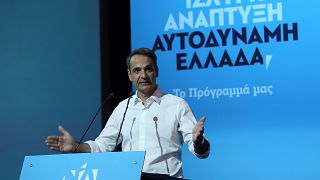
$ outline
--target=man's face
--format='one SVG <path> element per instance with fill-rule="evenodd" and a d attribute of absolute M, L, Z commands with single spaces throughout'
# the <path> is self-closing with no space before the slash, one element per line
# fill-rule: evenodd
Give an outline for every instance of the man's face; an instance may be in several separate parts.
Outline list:
<path fill-rule="evenodd" d="M 153 62 L 149 57 L 142 55 L 137 54 L 137 55 L 132 56 L 130 63 L 130 70 L 128 70 L 128 74 L 130 81 L 132 81 L 136 88 L 139 94 L 140 93 L 141 93 L 146 96 L 151 96 L 156 89 L 157 87 L 156 83 L 156 79 L 158 75 L 158 71 L 155 66 Z"/>

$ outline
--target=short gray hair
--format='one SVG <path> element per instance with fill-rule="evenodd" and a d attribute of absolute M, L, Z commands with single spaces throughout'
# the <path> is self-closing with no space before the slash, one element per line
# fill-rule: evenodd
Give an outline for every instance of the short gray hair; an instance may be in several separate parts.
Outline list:
<path fill-rule="evenodd" d="M 157 62 L 157 57 L 154 51 L 148 48 L 136 48 L 138 49 L 134 49 L 127 58 L 126 61 L 127 67 L 129 71 L 130 69 L 130 64 L 131 58 L 135 55 L 141 55 L 149 57 L 153 62 L 155 66 L 156 69 L 158 69 Z"/>

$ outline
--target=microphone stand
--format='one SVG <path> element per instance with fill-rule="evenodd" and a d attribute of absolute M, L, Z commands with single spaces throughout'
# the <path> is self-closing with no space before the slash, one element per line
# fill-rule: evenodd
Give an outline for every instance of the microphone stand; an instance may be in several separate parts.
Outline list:
<path fill-rule="evenodd" d="M 85 132 L 81 138 L 78 144 L 73 152 L 74 154 L 78 149 L 79 147 L 83 140 L 83 139 L 93 123 L 96 117 L 101 110 L 105 103 L 109 100 L 115 96 L 115 94 L 114 93 L 110 93 L 105 99 L 101 105 L 98 110 L 95 114 L 93 118 L 90 123 Z"/>
<path fill-rule="evenodd" d="M 113 151 L 111 152 L 120 151 L 122 150 L 120 146 L 119 148 L 117 144 L 120 136 L 120 134 L 122 129 L 123 123 L 125 119 L 125 117 L 128 107 L 130 100 L 132 97 L 133 93 L 131 91 L 130 93 L 130 97 L 128 99 L 125 111 L 123 117 L 123 119 L 122 119 L 120 127 L 116 141 L 115 147 Z"/>

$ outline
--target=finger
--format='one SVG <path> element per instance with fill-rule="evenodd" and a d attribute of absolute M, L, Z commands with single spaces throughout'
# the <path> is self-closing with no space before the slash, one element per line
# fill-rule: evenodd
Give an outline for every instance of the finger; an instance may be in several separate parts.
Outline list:
<path fill-rule="evenodd" d="M 204 128 L 199 128 L 199 134 L 202 135 L 204 134 Z"/>
<path fill-rule="evenodd" d="M 69 134 L 68 131 L 67 131 L 61 126 L 58 127 L 58 128 L 60 132 L 64 134 L 64 135 Z"/>
<path fill-rule="evenodd" d="M 58 140 L 45 140 L 45 143 L 49 144 L 47 143 L 52 144 L 57 144 L 58 142 Z"/>
<path fill-rule="evenodd" d="M 58 141 L 59 140 L 59 136 L 49 136 L 48 135 L 47 140 Z"/>
<path fill-rule="evenodd" d="M 206 116 L 204 116 L 199 120 L 199 124 L 200 122 L 203 123 L 206 121 Z"/>
<path fill-rule="evenodd" d="M 58 151 L 58 150 L 62 147 L 56 144 L 53 144 L 47 143 L 46 145 L 51 149 Z"/>
<path fill-rule="evenodd" d="M 60 146 L 57 144 L 55 144 L 47 143 L 47 147 L 48 146 L 51 148 L 59 149 Z"/>
<path fill-rule="evenodd" d="M 197 129 L 200 135 L 203 135 L 204 133 L 204 124 L 205 123 L 201 122 L 198 124 L 198 128 Z"/>
<path fill-rule="evenodd" d="M 54 147 L 50 146 L 49 148 L 56 151 L 60 151 L 59 147 Z"/>
<path fill-rule="evenodd" d="M 203 125 L 198 124 L 200 125 L 196 126 L 195 133 L 197 136 L 200 135 L 202 135 L 204 131 L 204 129 Z"/>
<path fill-rule="evenodd" d="M 59 141 L 57 140 L 46 140 L 45 142 L 48 146 L 50 144 L 51 145 L 55 145 L 59 144 Z"/>

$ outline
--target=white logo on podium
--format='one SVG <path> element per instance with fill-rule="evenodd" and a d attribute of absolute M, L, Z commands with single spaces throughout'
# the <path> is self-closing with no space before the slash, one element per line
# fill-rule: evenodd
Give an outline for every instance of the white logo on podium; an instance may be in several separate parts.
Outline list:
<path fill-rule="evenodd" d="M 92 169 L 90 173 L 90 171 L 86 172 L 87 163 L 86 163 L 81 166 L 81 170 L 77 172 L 77 170 L 71 170 L 72 177 L 75 177 L 73 178 L 71 179 L 83 180 L 96 180 L 98 172 L 98 169 Z M 67 180 L 65 175 L 62 179 L 63 180 Z M 91 176 L 91 179 L 90 178 Z"/>

